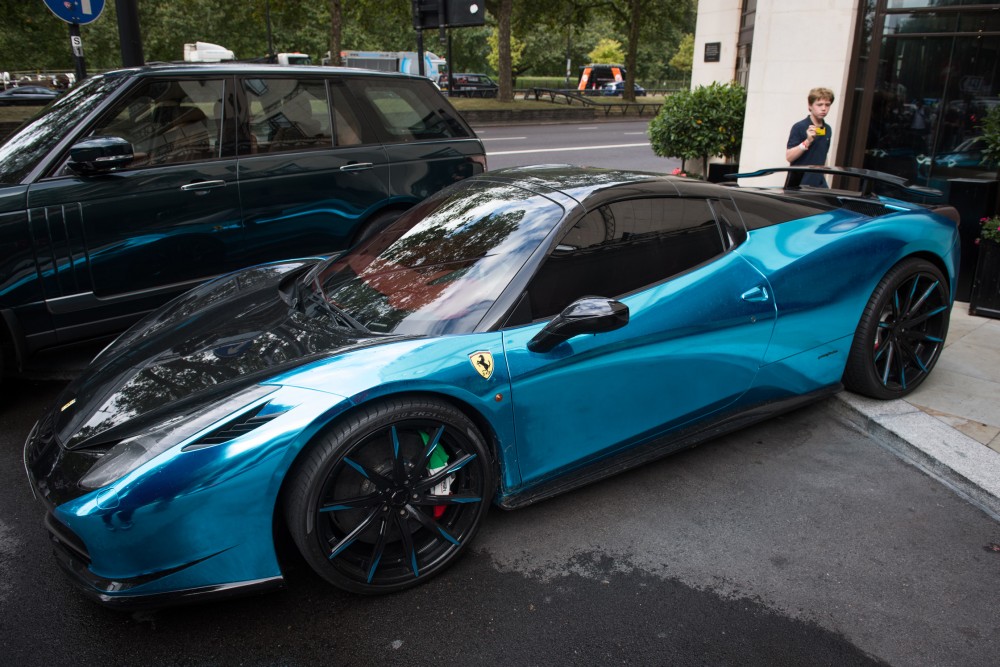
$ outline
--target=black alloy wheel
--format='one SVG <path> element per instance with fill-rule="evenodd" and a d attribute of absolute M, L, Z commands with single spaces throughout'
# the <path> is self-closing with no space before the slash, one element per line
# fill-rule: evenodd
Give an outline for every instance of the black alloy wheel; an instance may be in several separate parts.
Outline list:
<path fill-rule="evenodd" d="M 944 346 L 949 324 L 951 305 L 948 283 L 939 269 L 925 259 L 911 258 L 898 264 L 882 279 L 870 298 L 857 329 L 844 376 L 844 384 L 850 390 L 873 398 L 884 399 L 900 398 L 910 393 L 924 381 L 935 365 Z"/>
<path fill-rule="evenodd" d="M 289 481 L 286 517 L 293 538 L 306 560 L 319 575 L 340 588 L 360 594 L 392 593 L 426 581 L 450 566 L 479 529 L 492 499 L 495 482 L 491 457 L 481 435 L 465 415 L 448 404 L 431 399 L 395 399 L 363 407 L 317 441 L 298 464 Z"/>

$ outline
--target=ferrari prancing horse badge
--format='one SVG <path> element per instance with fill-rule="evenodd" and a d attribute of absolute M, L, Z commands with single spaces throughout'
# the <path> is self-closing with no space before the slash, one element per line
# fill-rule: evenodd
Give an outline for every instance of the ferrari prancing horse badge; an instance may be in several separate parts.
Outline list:
<path fill-rule="evenodd" d="M 492 354 L 488 351 L 478 351 L 469 355 L 469 359 L 474 368 L 483 378 L 488 380 L 492 376 L 494 364 Z"/>

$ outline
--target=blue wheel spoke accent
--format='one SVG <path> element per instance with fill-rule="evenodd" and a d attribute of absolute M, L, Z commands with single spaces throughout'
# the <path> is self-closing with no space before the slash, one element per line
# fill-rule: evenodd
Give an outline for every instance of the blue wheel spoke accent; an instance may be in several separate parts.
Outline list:
<path fill-rule="evenodd" d="M 393 454 L 393 479 L 397 484 L 402 483 L 407 479 L 405 468 L 400 452 L 400 444 L 396 425 L 390 426 L 390 432 Z"/>
<path fill-rule="evenodd" d="M 948 308 L 943 306 L 908 319 L 904 321 L 904 325 L 908 327 L 913 327 L 923 323 L 932 317 L 946 311 Z"/>
<path fill-rule="evenodd" d="M 449 476 L 475 459 L 475 454 L 464 454 L 449 464 L 442 470 L 422 480 L 414 486 L 415 490 L 422 491 L 426 490 L 440 483 Z"/>
<path fill-rule="evenodd" d="M 332 546 L 332 550 L 328 557 L 331 561 L 335 558 L 354 542 L 376 519 L 381 513 L 379 508 L 375 508 L 362 522 L 336 544 Z"/>
<path fill-rule="evenodd" d="M 371 564 L 368 571 L 367 582 L 371 583 L 377 570 L 379 564 L 383 555 L 389 523 L 386 516 L 383 514 L 379 529 L 379 534 L 372 552 L 371 560 Z"/>
<path fill-rule="evenodd" d="M 444 425 L 440 425 L 426 445 L 417 468 L 421 471 L 426 469 L 431 456 L 435 448 L 437 447 L 445 429 Z"/>
<path fill-rule="evenodd" d="M 381 503 L 380 498 L 375 494 L 351 498 L 336 499 L 329 504 L 321 505 L 318 512 L 330 512 L 362 508 L 373 507 Z"/>
<path fill-rule="evenodd" d="M 392 481 L 382 475 L 359 464 L 348 457 L 344 457 L 343 461 L 348 465 L 374 484 L 380 490 L 392 488 L 393 484 Z"/>
<path fill-rule="evenodd" d="M 457 546 L 461 546 L 459 541 L 453 537 L 436 521 L 419 510 L 411 506 L 408 506 L 409 515 L 418 521 L 433 535 L 439 535 L 451 543 Z"/>

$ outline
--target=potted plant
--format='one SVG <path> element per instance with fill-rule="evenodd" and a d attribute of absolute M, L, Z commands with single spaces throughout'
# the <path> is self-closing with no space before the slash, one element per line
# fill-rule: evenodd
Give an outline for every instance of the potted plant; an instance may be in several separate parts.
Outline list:
<path fill-rule="evenodd" d="M 969 314 L 1000 318 L 1000 215 L 995 214 L 981 219 L 979 237 L 976 241 L 978 254 L 970 299 Z M 986 115 L 981 126 L 984 141 L 983 164 L 1000 164 L 1000 107 L 993 107 Z M 995 204 L 992 211 L 998 211 Z"/>
<path fill-rule="evenodd" d="M 702 175 L 708 175 L 708 160 L 711 156 L 720 155 L 730 161 L 738 155 L 741 147 L 746 104 L 746 90 L 737 84 L 722 84 L 714 83 L 708 86 L 699 86 L 692 91 L 681 91 L 668 97 L 655 118 L 650 122 L 649 131 L 652 148 L 656 154 L 665 157 L 678 157 L 682 159 L 682 170 L 687 160 L 701 159 Z"/>
<path fill-rule="evenodd" d="M 978 248 L 978 256 L 969 309 L 970 314 L 1000 319 L 1000 214 L 982 218 L 979 237 L 976 241 Z"/>

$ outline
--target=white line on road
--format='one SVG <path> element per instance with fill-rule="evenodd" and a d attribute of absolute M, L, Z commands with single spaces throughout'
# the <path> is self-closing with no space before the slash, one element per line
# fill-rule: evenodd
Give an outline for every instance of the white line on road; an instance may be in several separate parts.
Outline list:
<path fill-rule="evenodd" d="M 524 140 L 528 137 L 481 137 L 482 140 L 487 141 L 499 141 L 520 140 Z"/>
<path fill-rule="evenodd" d="M 644 131 L 640 132 L 625 132 L 622 134 L 627 135 L 644 135 L 648 134 Z"/>
<path fill-rule="evenodd" d="M 556 148 L 533 149 L 523 150 L 507 151 L 487 152 L 487 156 L 511 155 L 535 153 L 574 151 L 609 149 L 639 147 L 649 147 L 649 142 L 642 143 L 620 144 L 595 146 L 580 146 Z"/>
<path fill-rule="evenodd" d="M 579 127 L 576 129 L 581 130 L 593 130 L 598 129 L 598 126 L 582 126 L 584 127 Z"/>

